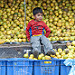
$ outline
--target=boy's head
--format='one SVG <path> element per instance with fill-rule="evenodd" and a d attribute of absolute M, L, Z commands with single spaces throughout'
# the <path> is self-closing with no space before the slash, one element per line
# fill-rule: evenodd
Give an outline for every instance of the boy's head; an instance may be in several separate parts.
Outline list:
<path fill-rule="evenodd" d="M 43 12 L 41 8 L 39 7 L 37 7 L 33 9 L 33 15 L 36 21 L 41 21 L 43 18 Z"/>

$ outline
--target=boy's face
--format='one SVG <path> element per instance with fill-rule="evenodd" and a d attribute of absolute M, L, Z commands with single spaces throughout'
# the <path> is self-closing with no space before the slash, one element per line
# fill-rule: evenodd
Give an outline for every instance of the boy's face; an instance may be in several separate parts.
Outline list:
<path fill-rule="evenodd" d="M 35 21 L 42 21 L 43 17 L 43 14 L 41 13 L 36 13 L 38 14 L 34 15 Z"/>

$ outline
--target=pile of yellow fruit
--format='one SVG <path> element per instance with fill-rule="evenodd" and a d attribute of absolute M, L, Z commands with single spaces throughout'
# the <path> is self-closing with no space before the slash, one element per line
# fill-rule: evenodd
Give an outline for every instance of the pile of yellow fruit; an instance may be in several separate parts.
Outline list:
<path fill-rule="evenodd" d="M 37 57 L 39 58 L 34 58 L 34 55 L 32 53 L 29 57 L 27 52 L 26 55 L 25 53 L 23 57 L 26 58 L 37 60 L 50 60 L 51 58 L 51 57 L 59 59 L 75 59 L 75 41 L 71 42 L 73 43 L 68 42 L 66 45 L 67 45 L 67 48 L 63 50 L 60 48 L 57 49 L 59 50 L 54 49 L 54 50 L 56 53 L 56 55 L 51 55 L 49 56 L 45 55 L 42 53 Z"/>
<path fill-rule="evenodd" d="M 3 41 L 5 42 L 26 42 L 26 34 L 24 30 L 24 0 L 0 0 L 0 40 L 5 40 Z M 2 42 L 0 41 L 2 43 L 4 42 L 2 41 Z"/>
<path fill-rule="evenodd" d="M 26 15 L 27 13 L 26 20 L 26 25 L 27 25 L 29 21 L 33 19 L 33 18 L 32 14 L 33 16 L 32 10 L 36 7 L 41 7 L 43 9 L 44 17 L 43 21 L 45 22 L 50 29 L 51 31 L 50 36 L 48 37 L 50 41 L 56 41 L 61 40 L 59 41 L 66 40 L 64 41 L 71 40 L 71 41 L 75 40 L 75 0 L 26 0 Z"/>
<path fill-rule="evenodd" d="M 32 53 L 29 57 L 28 54 L 29 53 L 24 54 L 24 56 L 22 57 L 31 59 L 36 60 L 50 60 L 52 58 L 49 56 L 45 55 L 42 53 L 37 57 L 39 58 L 34 58 L 34 55 Z"/>
<path fill-rule="evenodd" d="M 56 55 L 52 55 L 50 56 L 55 58 L 62 59 L 75 59 L 75 41 L 71 42 L 73 43 L 68 42 L 67 44 L 67 48 L 63 50 L 60 48 L 58 50 L 54 50 L 56 51 Z"/>
<path fill-rule="evenodd" d="M 44 17 L 43 21 L 47 24 L 51 31 L 50 36 L 48 37 L 50 41 L 54 41 L 57 40 L 55 41 L 62 40 L 60 41 L 65 40 L 65 41 L 68 40 L 75 40 L 75 0 L 25 0 L 26 2 L 26 26 L 30 20 L 35 19 L 33 18 L 33 14 L 32 12 L 35 7 L 41 7 L 43 10 L 44 15 L 43 19 Z M 24 30 L 24 15 L 25 17 L 24 8 L 24 0 L 0 0 L 0 39 L 3 40 L 5 41 L 3 42 L 26 42 L 26 32 Z"/>

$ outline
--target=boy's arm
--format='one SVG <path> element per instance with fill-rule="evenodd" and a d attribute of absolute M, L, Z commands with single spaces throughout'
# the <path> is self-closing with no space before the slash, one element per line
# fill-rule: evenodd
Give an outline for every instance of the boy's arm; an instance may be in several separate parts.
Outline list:
<path fill-rule="evenodd" d="M 46 32 L 45 36 L 48 37 L 51 31 L 50 30 L 48 26 L 44 23 L 44 27 L 46 31 Z"/>
<path fill-rule="evenodd" d="M 31 26 L 30 22 L 29 22 L 26 28 L 26 35 L 29 42 L 30 40 L 30 35 L 29 30 Z"/>

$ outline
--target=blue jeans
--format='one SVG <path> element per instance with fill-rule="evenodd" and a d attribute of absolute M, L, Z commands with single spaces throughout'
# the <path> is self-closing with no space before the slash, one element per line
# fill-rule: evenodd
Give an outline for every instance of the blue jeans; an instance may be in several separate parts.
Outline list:
<path fill-rule="evenodd" d="M 41 52 L 41 48 L 40 39 L 41 41 L 41 42 L 44 46 L 44 50 L 45 54 L 50 50 L 54 49 L 53 48 L 52 44 L 51 43 L 48 38 L 45 37 L 47 36 L 41 35 L 39 36 L 32 36 L 30 41 L 32 45 L 33 51 L 32 51 L 33 53 L 36 49 L 40 54 Z"/>

